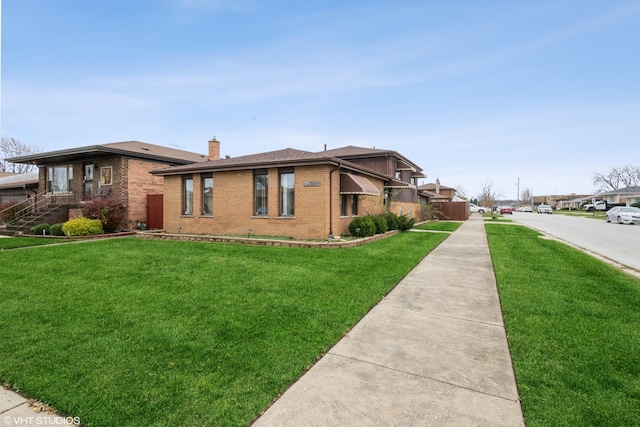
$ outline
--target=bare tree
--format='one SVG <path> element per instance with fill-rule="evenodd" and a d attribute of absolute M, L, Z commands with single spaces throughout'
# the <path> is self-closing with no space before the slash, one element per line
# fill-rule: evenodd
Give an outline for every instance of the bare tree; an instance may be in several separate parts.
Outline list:
<path fill-rule="evenodd" d="M 523 202 L 527 202 L 531 203 L 532 197 L 532 193 L 531 189 L 527 188 L 521 192 L 521 199 Z"/>
<path fill-rule="evenodd" d="M 481 192 L 478 197 L 480 205 L 482 206 L 491 207 L 495 204 L 498 199 L 502 197 L 502 193 L 497 192 L 494 188 L 493 182 L 488 182 L 482 185 Z"/>
<path fill-rule="evenodd" d="M 0 140 L 0 172 L 23 173 L 28 173 L 36 171 L 37 167 L 35 165 L 14 163 L 8 162 L 4 159 L 38 153 L 39 150 L 35 147 L 29 146 L 12 137 L 11 138 L 1 137 Z"/>
<path fill-rule="evenodd" d="M 628 187 L 640 186 L 640 167 L 631 165 L 626 165 L 624 166 L 613 166 L 609 172 L 604 174 L 598 173 L 593 173 L 593 184 L 596 185 L 598 190 L 604 192 L 618 189 Z"/>
<path fill-rule="evenodd" d="M 454 189 L 456 190 L 455 193 L 457 196 L 463 199 L 467 199 L 467 193 L 466 189 L 462 186 L 455 186 Z"/>

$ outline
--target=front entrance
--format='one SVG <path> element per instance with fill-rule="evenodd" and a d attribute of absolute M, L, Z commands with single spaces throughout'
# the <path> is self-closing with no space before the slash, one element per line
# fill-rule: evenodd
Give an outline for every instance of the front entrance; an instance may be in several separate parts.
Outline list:
<path fill-rule="evenodd" d="M 93 181 L 95 165 L 93 164 L 84 164 L 84 198 L 89 199 L 93 198 L 93 185 L 94 187 Z"/>

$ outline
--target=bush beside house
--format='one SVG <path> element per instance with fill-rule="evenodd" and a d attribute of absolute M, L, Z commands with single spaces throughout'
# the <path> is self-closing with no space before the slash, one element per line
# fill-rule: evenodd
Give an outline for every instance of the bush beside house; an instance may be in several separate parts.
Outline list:
<path fill-rule="evenodd" d="M 66 236 L 85 236 L 102 234 L 104 233 L 101 221 L 97 219 L 91 219 L 83 217 L 78 218 L 67 221 L 62 227 L 62 230 Z"/>
<path fill-rule="evenodd" d="M 389 212 L 387 214 L 374 216 L 370 215 L 354 218 L 349 225 L 349 231 L 352 236 L 363 237 L 373 236 L 375 234 L 382 234 L 390 230 L 406 231 L 412 228 L 415 224 L 416 219 L 405 215 L 399 216 L 393 213 Z"/>
<path fill-rule="evenodd" d="M 122 229 L 124 224 L 124 220 L 126 216 L 126 207 L 121 201 L 113 198 L 102 197 L 94 199 L 83 208 L 82 214 L 86 218 L 99 220 L 105 233 L 113 233 Z"/>

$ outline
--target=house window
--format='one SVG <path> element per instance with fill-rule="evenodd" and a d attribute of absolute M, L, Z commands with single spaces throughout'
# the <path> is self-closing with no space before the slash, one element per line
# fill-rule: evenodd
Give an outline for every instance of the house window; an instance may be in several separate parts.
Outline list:
<path fill-rule="evenodd" d="M 268 215 L 268 174 L 266 170 L 256 170 L 254 173 L 254 215 Z"/>
<path fill-rule="evenodd" d="M 279 174 L 280 190 L 280 216 L 289 216 L 294 215 L 294 172 L 291 170 L 281 170 Z"/>
<path fill-rule="evenodd" d="M 347 216 L 347 198 L 348 196 L 344 194 L 343 194 L 341 195 L 340 196 L 340 216 Z"/>
<path fill-rule="evenodd" d="M 60 166 L 47 167 L 46 192 L 72 192 L 73 170 L 72 165 L 64 165 Z"/>
<path fill-rule="evenodd" d="M 182 207 L 183 207 L 182 212 L 183 215 L 193 215 L 193 177 L 184 177 L 182 184 L 182 202 L 183 200 Z"/>
<path fill-rule="evenodd" d="M 202 188 L 202 215 L 213 215 L 213 176 L 203 176 L 201 188 Z"/>
<path fill-rule="evenodd" d="M 354 194 L 355 195 L 351 195 L 351 201 L 352 215 L 354 215 L 354 216 L 358 215 L 358 196 Z"/>

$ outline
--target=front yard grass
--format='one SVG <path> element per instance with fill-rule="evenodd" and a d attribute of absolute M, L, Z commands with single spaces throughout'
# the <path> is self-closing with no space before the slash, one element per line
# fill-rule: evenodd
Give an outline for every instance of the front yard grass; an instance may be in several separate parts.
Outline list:
<path fill-rule="evenodd" d="M 26 247 L 43 245 L 47 245 L 57 243 L 69 242 L 72 240 L 51 238 L 37 237 L 4 237 L 0 239 L 0 250 L 21 248 Z"/>
<path fill-rule="evenodd" d="M 34 397 L 89 426 L 222 426 L 246 425 L 256 417 L 402 279 L 429 252 L 448 236 L 443 233 L 404 233 L 373 243 L 349 249 L 314 249 L 148 240 L 130 238 L 87 242 L 83 244 L 43 247 L 28 251 L 4 251 L 0 255 L 0 381 L 29 396 Z"/>
<path fill-rule="evenodd" d="M 462 222 L 450 221 L 431 221 L 418 225 L 413 228 L 424 230 L 443 231 L 449 232 L 453 232 L 457 230 L 462 224 Z"/>
<path fill-rule="evenodd" d="M 637 426 L 640 418 L 640 281 L 560 242 L 540 239 L 538 233 L 525 227 L 514 225 L 485 224 L 501 299 L 502 308 L 525 418 L 527 426 Z"/>

